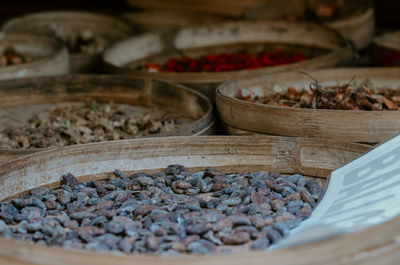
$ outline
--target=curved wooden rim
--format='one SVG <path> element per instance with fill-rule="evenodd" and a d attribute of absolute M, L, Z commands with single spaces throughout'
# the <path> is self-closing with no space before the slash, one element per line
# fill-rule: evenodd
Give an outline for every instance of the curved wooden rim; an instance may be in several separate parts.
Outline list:
<path fill-rule="evenodd" d="M 230 135 L 246 136 L 253 135 L 259 135 L 257 136 L 264 135 L 274 136 L 276 135 L 271 135 L 258 132 L 255 132 L 238 128 L 234 127 L 222 122 L 223 129 Z M 376 144 L 366 143 L 359 143 L 367 146 L 374 147 L 375 145 Z M 0 151 L 1 153 L 1 148 Z"/>
<path fill-rule="evenodd" d="M 37 34 L 27 33 L 6 33 L 3 35 L 1 35 L 0 42 L 7 38 L 11 40 L 16 37 L 19 38 L 26 38 L 26 40 L 32 41 L 32 43 L 40 41 L 43 43 L 49 43 L 50 45 L 54 45 L 55 48 L 53 53 L 52 53 L 37 60 L 19 65 L 10 65 L 0 71 L 14 71 L 18 70 L 22 68 L 30 68 L 39 67 L 44 64 L 50 62 L 56 58 L 64 56 L 67 56 L 68 59 L 68 53 L 67 48 L 59 41 L 51 37 L 46 36 Z"/>
<path fill-rule="evenodd" d="M 373 19 L 375 13 L 373 8 L 372 7 L 368 7 L 362 14 L 352 17 L 338 20 L 326 23 L 330 26 L 336 28 L 334 29 L 339 29 L 342 27 L 348 26 L 350 24 L 356 24 L 365 23 L 365 22 L 370 20 Z"/>
<path fill-rule="evenodd" d="M 374 45 L 376 45 L 376 46 L 399 51 L 400 49 L 400 31 L 396 31 L 388 33 L 381 35 L 383 36 L 375 37 L 373 40 Z"/>
<path fill-rule="evenodd" d="M 68 250 L 56 247 L 46 247 L 15 240 L 0 238 L 0 261 L 8 261 L 14 264 L 84 264 L 88 263 L 105 264 L 115 263 L 122 264 L 164 264 L 168 265 L 193 264 L 226 264 L 237 265 L 245 263 L 260 264 L 296 264 L 300 265 L 319 264 L 347 264 L 373 263 L 387 264 L 400 257 L 398 253 L 400 248 L 397 238 L 400 234 L 400 217 L 388 222 L 357 233 L 353 233 L 309 244 L 266 252 L 246 252 L 228 255 L 169 257 L 163 257 L 147 255 L 128 255 L 117 253 L 99 253 L 86 251 Z M 361 145 L 329 140 L 276 137 L 268 137 L 214 136 L 212 137 L 176 137 L 130 140 L 72 146 L 42 152 L 35 155 L 28 155 L 0 165 L 0 180 L 10 174 L 21 172 L 27 167 L 34 165 L 39 165 L 43 168 L 57 158 L 62 157 L 71 164 L 85 156 L 88 162 L 123 158 L 127 156 L 126 152 L 140 159 L 150 156 L 154 158 L 175 155 L 179 156 L 184 154 L 197 156 L 214 153 L 223 156 L 227 154 L 240 154 L 239 150 L 243 151 L 253 147 L 257 148 L 252 152 L 246 155 L 261 155 L 264 144 L 274 142 L 292 146 L 295 150 L 308 145 L 321 146 L 337 145 L 346 148 L 366 151 L 367 147 Z M 141 153 L 145 150 L 149 150 L 155 147 L 159 148 L 153 152 Z M 119 155 L 111 157 L 105 156 L 118 151 Z M 206 152 L 203 146 L 211 146 L 212 150 Z M 96 156 L 106 151 L 99 159 Z M 235 146 L 237 151 L 233 152 Z"/>
<path fill-rule="evenodd" d="M 216 133 L 217 127 L 217 119 L 218 118 L 214 117 L 208 126 L 202 130 L 194 134 L 193 136 L 210 135 L 214 135 Z"/>
<path fill-rule="evenodd" d="M 342 20 L 330 22 L 326 24 L 341 33 L 344 37 L 348 39 L 356 50 L 362 50 L 367 48 L 372 41 L 374 36 L 375 30 L 374 18 L 375 16 L 374 11 L 371 6 L 366 12 L 357 16 Z"/>

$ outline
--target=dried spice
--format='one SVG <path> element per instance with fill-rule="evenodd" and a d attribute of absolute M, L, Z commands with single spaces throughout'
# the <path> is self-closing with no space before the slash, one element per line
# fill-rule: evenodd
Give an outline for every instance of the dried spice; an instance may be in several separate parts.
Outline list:
<path fill-rule="evenodd" d="M 0 203 L 0 235 L 45 245 L 100 251 L 122 251 L 128 253 L 153 253 L 165 255 L 191 254 L 207 254 L 234 251 L 234 246 L 241 245 L 253 249 L 265 249 L 288 235 L 289 230 L 297 226 L 311 214 L 312 209 L 323 196 L 324 191 L 314 180 L 306 179 L 301 175 L 282 175 L 278 173 L 259 172 L 228 174 L 216 169 L 210 168 L 193 173 L 181 165 L 169 165 L 166 171 L 153 174 L 138 172 L 129 176 L 117 169 L 109 180 L 80 182 L 70 173 L 62 176 L 61 188 L 55 190 L 44 188 L 38 188 L 25 195 Z"/>
<path fill-rule="evenodd" d="M 36 115 L 29 119 L 26 125 L 17 128 L 9 127 L 0 132 L 0 148 L 13 149 L 43 148 L 53 146 L 64 146 L 74 144 L 78 144 L 111 140 L 128 139 L 152 135 L 173 130 L 179 127 L 174 119 L 148 113 L 136 113 L 121 109 L 120 106 L 113 103 L 103 104 L 92 102 L 87 102 L 83 105 L 71 105 L 54 109 L 47 117 L 41 117 Z"/>
<path fill-rule="evenodd" d="M 24 56 L 16 51 L 13 47 L 5 47 L 0 53 L 0 67 L 12 65 L 16 65 L 25 63 L 30 61 L 30 59 L 28 57 Z"/>
<path fill-rule="evenodd" d="M 271 95 L 259 96 L 241 89 L 236 93 L 235 98 L 251 102 L 286 107 L 306 108 L 319 109 L 348 110 L 378 111 L 383 110 L 398 110 L 400 107 L 400 90 L 388 89 L 373 89 L 371 83 L 367 81 L 356 83 L 353 78 L 349 83 L 339 86 L 323 86 L 315 80 L 310 86 L 310 91 L 306 90 L 298 91 L 293 87 L 289 87 L 285 92 L 277 93 Z"/>
<path fill-rule="evenodd" d="M 71 53 L 80 53 L 95 54 L 103 52 L 109 43 L 109 42 L 106 38 L 96 35 L 90 30 L 86 29 L 79 32 L 74 32 L 68 29 L 61 25 L 55 24 L 51 24 L 50 27 L 52 33 L 66 45 Z"/>
<path fill-rule="evenodd" d="M 280 49 L 277 50 L 259 53 L 240 52 L 238 53 L 230 53 L 212 54 L 198 58 L 191 58 L 187 57 L 177 58 L 172 58 L 162 65 L 151 63 L 147 63 L 141 68 L 145 71 L 154 72 L 164 71 L 162 72 L 176 72 L 180 73 L 187 72 L 220 72 L 256 69 L 265 67 L 276 66 L 298 62 L 308 59 L 308 57 L 300 52 L 291 52 Z"/>

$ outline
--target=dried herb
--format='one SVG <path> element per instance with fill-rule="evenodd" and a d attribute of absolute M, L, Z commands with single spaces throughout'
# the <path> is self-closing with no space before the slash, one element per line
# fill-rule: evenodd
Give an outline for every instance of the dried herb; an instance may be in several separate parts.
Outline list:
<path fill-rule="evenodd" d="M 144 71 L 155 72 L 161 71 L 166 72 L 222 72 L 240 70 L 247 70 L 293 63 L 302 61 L 308 59 L 308 57 L 300 52 L 289 52 L 282 49 L 278 49 L 274 51 L 264 52 L 258 54 L 245 52 L 233 53 L 212 54 L 198 58 L 192 58 L 186 57 L 169 59 L 164 65 L 160 65 L 152 63 L 146 63 L 142 68 Z"/>
<path fill-rule="evenodd" d="M 355 82 L 353 78 L 349 83 L 339 86 L 324 86 L 316 81 L 310 84 L 310 91 L 304 90 L 298 91 L 293 87 L 289 87 L 286 91 L 269 95 L 259 96 L 241 89 L 236 93 L 235 98 L 251 102 L 286 107 L 306 108 L 319 109 L 348 110 L 378 111 L 381 110 L 398 110 L 400 107 L 400 90 L 386 89 L 376 90 L 372 88 L 372 84 L 367 81 L 359 83 Z"/>
<path fill-rule="evenodd" d="M 138 172 L 129 176 L 117 169 L 109 180 L 81 182 L 69 173 L 62 176 L 62 187 L 55 190 L 44 188 L 38 188 L 25 195 L 0 203 L 0 235 L 9 238 L 17 239 L 44 245 L 99 251 L 120 251 L 128 253 L 153 253 L 165 255 L 177 255 L 186 253 L 199 254 L 209 254 L 234 250 L 234 246 L 241 245 L 253 249 L 265 249 L 287 236 L 289 231 L 309 216 L 313 208 L 323 195 L 324 191 L 315 181 L 306 179 L 301 175 L 282 175 L 278 173 L 259 172 L 227 174 L 217 169 L 211 168 L 193 173 L 180 165 L 169 165 L 166 170 L 152 175 L 144 172 Z"/>
<path fill-rule="evenodd" d="M 73 105 L 54 109 L 47 117 L 34 116 L 29 119 L 26 125 L 19 128 L 9 127 L 0 132 L 0 148 L 12 149 L 43 148 L 53 146 L 63 146 L 67 145 L 111 140 L 128 139 L 152 135 L 173 130 L 179 126 L 173 118 L 165 118 L 146 113 L 132 113 L 126 110 L 121 109 L 118 105 L 112 103 L 106 104 L 101 104 L 94 102 L 88 102 L 83 105 Z"/>

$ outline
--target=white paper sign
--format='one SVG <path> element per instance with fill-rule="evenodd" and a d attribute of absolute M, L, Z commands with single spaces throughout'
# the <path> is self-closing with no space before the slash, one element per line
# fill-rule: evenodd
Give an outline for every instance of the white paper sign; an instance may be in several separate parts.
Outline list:
<path fill-rule="evenodd" d="M 357 231 L 363 229 L 382 223 L 400 215 L 400 135 L 399 135 L 380 145 L 364 155 L 331 173 L 331 179 L 324 197 L 308 219 L 301 223 L 298 227 L 291 231 L 291 236 L 278 243 L 274 248 L 291 246 L 328 238 L 337 235 Z"/>

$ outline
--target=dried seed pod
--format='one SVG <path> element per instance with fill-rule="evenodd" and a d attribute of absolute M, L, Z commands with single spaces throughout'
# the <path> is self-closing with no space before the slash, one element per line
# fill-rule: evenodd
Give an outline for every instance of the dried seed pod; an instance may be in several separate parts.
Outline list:
<path fill-rule="evenodd" d="M 314 204 L 314 200 L 310 193 L 305 189 L 304 189 L 300 191 L 300 195 L 302 200 L 307 203 L 312 207 L 313 207 L 315 203 Z"/>
<path fill-rule="evenodd" d="M 267 238 L 260 238 L 252 242 L 251 247 L 251 249 L 257 250 L 266 249 L 268 248 L 270 244 L 270 240 Z"/>
<path fill-rule="evenodd" d="M 77 180 L 75 176 L 70 173 L 66 173 L 68 174 L 63 175 L 62 178 L 65 184 L 69 186 L 73 189 L 78 185 L 79 181 Z"/>
<path fill-rule="evenodd" d="M 280 208 L 284 206 L 285 206 L 285 202 L 283 200 L 279 199 L 275 199 L 271 201 L 271 206 L 274 211 L 276 211 Z"/>
<path fill-rule="evenodd" d="M 307 203 L 305 203 L 302 208 L 298 211 L 296 213 L 296 218 L 298 218 L 302 220 L 303 220 L 309 217 L 311 213 L 312 209 L 310 205 Z"/>
<path fill-rule="evenodd" d="M 222 239 L 224 243 L 224 244 L 231 245 L 236 245 L 245 243 L 249 241 L 250 240 L 250 236 L 248 233 L 244 232 L 238 232 L 230 234 Z"/>
<path fill-rule="evenodd" d="M 251 220 L 252 225 L 258 229 L 260 229 L 265 225 L 265 221 L 262 217 L 255 215 L 254 215 L 250 218 Z"/>

